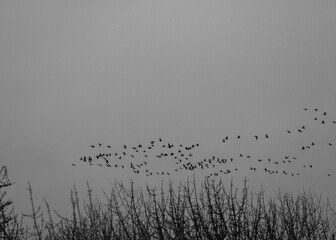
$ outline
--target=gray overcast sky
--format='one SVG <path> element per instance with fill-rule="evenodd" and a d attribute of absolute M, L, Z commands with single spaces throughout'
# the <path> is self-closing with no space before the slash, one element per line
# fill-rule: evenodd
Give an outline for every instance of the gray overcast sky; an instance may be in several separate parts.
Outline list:
<path fill-rule="evenodd" d="M 293 178 L 265 174 L 260 170 L 254 173 L 248 170 L 251 164 L 244 161 L 235 163 L 239 170 L 235 175 L 238 183 L 245 175 L 258 187 L 263 184 L 264 188 L 297 191 L 303 187 L 323 192 L 332 198 L 335 189 L 332 185 L 336 177 L 336 148 L 325 147 L 331 141 L 336 142 L 336 126 L 322 128 L 313 121 L 315 107 L 328 112 L 328 119 L 336 119 L 336 28 L 336 2 L 308 0 L 286 1 L 169 0 L 115 1 L 11 1 L 0 2 L 0 162 L 8 166 L 11 179 L 17 183 L 10 192 L 19 209 L 25 209 L 28 201 L 27 180 L 31 181 L 37 201 L 46 196 L 52 207 L 59 209 L 65 204 L 69 205 L 69 190 L 75 183 L 85 196 L 85 180 L 89 181 L 98 191 L 116 178 L 127 181 L 131 176 L 140 183 L 154 183 L 161 178 L 132 175 L 127 171 L 85 166 L 77 160 L 84 154 L 93 154 L 88 145 L 100 142 L 113 145 L 113 151 L 121 151 L 123 144 L 135 145 L 148 142 L 159 137 L 176 144 L 190 144 L 199 142 L 201 146 L 195 153 L 195 160 L 214 155 L 223 157 L 252 152 L 255 156 L 279 158 L 286 154 L 298 156 L 297 164 L 285 169 L 303 172 L 300 176 Z M 234 136 L 240 134 L 244 136 L 240 143 L 223 146 L 220 142 L 225 135 Z M 304 134 L 289 137 L 285 130 L 297 128 L 304 124 L 310 127 Z M 269 132 L 270 142 L 255 143 L 252 136 Z M 300 146 L 317 140 L 318 147 L 308 152 L 298 150 Z M 153 159 L 156 169 L 168 163 Z M 314 164 L 312 171 L 302 169 L 302 164 Z M 186 173 L 173 175 L 174 179 L 184 179 Z M 335 175 L 327 178 L 328 171 Z M 311 111 L 303 111 L 305 106 Z"/>

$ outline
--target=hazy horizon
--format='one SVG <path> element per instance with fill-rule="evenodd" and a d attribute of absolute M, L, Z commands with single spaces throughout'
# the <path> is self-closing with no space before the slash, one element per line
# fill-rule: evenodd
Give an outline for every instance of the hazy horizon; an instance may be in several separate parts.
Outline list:
<path fill-rule="evenodd" d="M 221 176 L 229 182 L 233 178 L 238 184 L 246 175 L 251 185 L 271 191 L 277 190 L 297 192 L 303 188 L 321 192 L 335 202 L 333 183 L 336 177 L 336 125 L 331 124 L 336 118 L 336 29 L 336 3 L 328 1 L 218 1 L 189 0 L 155 1 L 36 1 L 4 1 L 0 3 L 0 144 L 1 164 L 7 165 L 10 179 L 17 183 L 8 190 L 8 196 L 13 199 L 19 210 L 30 209 L 27 182 L 31 182 L 35 200 L 41 204 L 44 196 L 57 211 L 69 206 L 70 189 L 76 184 L 84 197 L 86 193 L 86 180 L 97 193 L 101 188 L 108 189 L 115 178 L 127 182 L 132 178 L 139 184 L 156 184 L 167 176 L 148 177 L 144 174 L 134 174 L 128 169 L 84 165 L 79 159 L 86 154 L 94 156 L 100 151 L 89 146 L 100 143 L 111 146 L 111 152 L 122 152 L 123 145 L 134 146 L 162 138 L 167 143 L 188 145 L 200 143 L 190 161 L 196 162 L 214 156 L 239 159 L 231 164 L 232 169 L 240 169 L 234 173 Z M 301 172 L 299 176 L 290 177 L 279 174 L 268 174 L 262 169 L 274 167 L 266 158 L 281 161 L 287 155 L 296 157 L 296 163 L 276 166 L 286 171 Z M 152 171 L 175 166 L 173 162 L 152 155 L 150 159 Z M 203 179 L 205 171 L 178 171 L 169 177 L 177 182 L 195 174 L 196 178 Z M 254 156 L 253 161 L 241 160 L 239 153 Z M 316 147 L 304 151 L 300 148 L 316 141 Z M 220 141 L 227 136 L 236 141 L 224 143 Z M 298 131 L 303 125 L 307 128 L 301 135 Z M 269 137 L 255 140 L 254 135 L 265 136 Z M 322 118 L 329 122 L 322 126 Z M 257 167 L 258 171 L 251 171 L 250 167 Z M 296 133 L 290 135 L 288 129 Z M 266 161 L 258 162 L 259 157 Z M 235 139 L 240 134 L 242 139 Z M 124 160 L 129 164 L 130 158 Z"/>

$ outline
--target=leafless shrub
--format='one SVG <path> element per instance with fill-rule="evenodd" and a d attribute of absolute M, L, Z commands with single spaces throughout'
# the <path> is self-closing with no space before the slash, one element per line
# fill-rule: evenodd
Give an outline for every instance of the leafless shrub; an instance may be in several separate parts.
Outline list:
<path fill-rule="evenodd" d="M 162 181 L 160 189 L 147 186 L 143 188 L 136 188 L 132 180 L 127 188 L 122 182 L 115 181 L 112 186 L 110 195 L 104 192 L 105 200 L 93 199 L 93 191 L 87 183 L 88 199 L 82 203 L 79 201 L 78 192 L 75 185 L 71 191 L 70 196 L 72 212 L 69 216 L 63 216 L 54 210 L 54 212 L 58 220 L 54 220 L 53 214 L 46 200 L 45 201 L 49 220 L 45 221 L 39 207 L 35 208 L 32 195 L 32 189 L 29 183 L 28 189 L 31 201 L 32 213 L 24 216 L 33 218 L 33 226 L 26 233 L 26 238 L 11 238 L 15 239 L 74 239 L 142 239 L 146 240 L 157 239 L 162 240 L 169 239 L 174 240 L 209 239 L 213 240 L 222 239 L 244 239 L 251 240 L 262 239 L 266 240 L 285 239 L 335 239 L 335 213 L 328 202 L 326 204 L 322 202 L 322 197 L 310 192 L 302 191 L 295 196 L 289 193 L 284 194 L 280 192 L 267 201 L 262 190 L 255 194 L 249 190 L 246 179 L 241 191 L 233 187 L 233 182 L 228 186 L 220 179 L 205 178 L 199 186 L 194 178 L 176 186 L 170 181 L 166 188 Z"/>
<path fill-rule="evenodd" d="M 20 220 L 14 210 L 13 201 L 9 199 L 5 200 L 6 192 L 2 189 L 12 186 L 14 183 L 9 180 L 8 173 L 6 166 L 2 166 L 0 170 L 0 239 L 8 239 L 12 240 L 19 239 L 26 239 L 27 237 L 26 232 L 27 234 L 27 228 L 25 228 L 21 217 Z"/>

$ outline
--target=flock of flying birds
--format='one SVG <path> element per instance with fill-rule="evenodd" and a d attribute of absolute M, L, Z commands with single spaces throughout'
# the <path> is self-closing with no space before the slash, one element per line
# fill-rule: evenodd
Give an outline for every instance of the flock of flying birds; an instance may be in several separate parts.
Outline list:
<path fill-rule="evenodd" d="M 81 156 L 79 160 L 82 164 L 87 164 L 90 166 L 94 166 L 110 168 L 126 171 L 130 171 L 135 174 L 140 174 L 148 177 L 155 176 L 168 176 L 187 171 L 195 173 L 206 172 L 206 176 L 210 177 L 214 177 L 233 174 L 241 168 L 241 165 L 247 166 L 247 170 L 254 173 L 275 174 L 279 174 L 291 176 L 298 176 L 314 167 L 312 163 L 307 163 L 298 156 L 300 151 L 304 151 L 316 147 L 319 143 L 312 141 L 307 144 L 300 146 L 293 156 L 288 154 L 281 157 L 271 157 L 261 158 L 253 154 L 238 153 L 233 156 L 218 156 L 200 157 L 196 149 L 200 147 L 200 143 L 195 143 L 187 145 L 181 144 L 174 144 L 159 138 L 145 143 L 138 144 L 131 146 L 124 144 L 119 151 L 113 151 L 113 146 L 100 143 L 90 145 L 90 149 L 95 153 Z M 336 128 L 336 120 L 328 120 L 328 113 L 315 108 L 313 109 L 304 108 L 304 111 L 314 113 L 314 123 L 324 127 L 333 126 Z M 287 135 L 301 134 L 310 129 L 308 125 L 302 125 L 295 129 L 289 129 L 284 131 Z M 252 141 L 258 141 L 262 144 L 266 141 L 270 141 L 272 137 L 268 132 L 263 134 L 250 137 Z M 218 141 L 219 144 L 224 145 L 231 141 L 243 139 L 242 135 L 226 136 Z M 328 147 L 332 151 L 334 144 L 336 147 L 336 137 L 334 142 L 329 140 Z M 161 160 L 170 163 L 171 167 L 168 171 Z M 327 176 L 336 175 L 336 172 L 327 172 Z M 235 164 L 244 160 L 243 164 Z M 72 163 L 75 168 L 78 164 Z"/>

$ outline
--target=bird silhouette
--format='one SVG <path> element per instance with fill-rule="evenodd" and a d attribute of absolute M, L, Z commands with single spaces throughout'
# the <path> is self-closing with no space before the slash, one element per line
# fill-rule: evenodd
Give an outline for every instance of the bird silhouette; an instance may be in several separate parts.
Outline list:
<path fill-rule="evenodd" d="M 163 142 L 162 138 L 158 138 L 157 142 L 162 142 L 162 144 L 156 145 L 154 140 L 150 141 L 146 144 L 137 144 L 131 147 L 127 144 L 123 144 L 123 151 L 112 153 L 96 153 L 92 156 L 83 156 L 79 159 L 84 162 L 88 161 L 92 166 L 92 163 L 96 165 L 109 167 L 114 166 L 121 169 L 123 165 L 115 164 L 118 158 L 119 159 L 131 164 L 130 170 L 137 174 L 142 174 L 148 177 L 153 176 L 157 171 L 158 175 L 165 176 L 171 175 L 172 172 L 163 168 L 156 171 L 151 172 L 149 167 L 144 167 L 147 163 L 143 162 L 137 162 L 139 156 L 149 161 L 148 166 L 151 166 L 151 153 L 155 154 L 156 158 L 159 161 L 167 158 L 175 161 L 172 163 L 178 165 L 171 170 L 177 172 L 182 171 L 192 171 L 196 169 L 209 169 L 216 168 L 216 169 L 224 164 L 234 164 L 236 158 L 212 156 L 199 161 L 193 162 L 193 159 L 198 159 L 192 150 L 200 145 L 198 143 L 188 145 L 182 144 L 177 145 L 174 149 L 174 142 Z M 254 158 L 247 154 L 238 152 L 237 156 L 243 161 L 245 159 L 252 159 L 257 161 L 260 165 L 272 164 L 281 164 L 281 166 L 292 163 L 292 159 L 298 159 L 289 155 L 284 154 L 282 159 L 275 161 L 271 158 Z M 239 170 L 233 167 L 232 169 L 220 169 L 216 172 L 211 173 L 211 176 L 218 176 L 218 173 L 228 174 Z M 308 125 L 304 125 L 296 129 L 288 129 L 287 133 L 291 134 L 297 132 L 301 133 L 308 129 Z M 256 140 L 262 140 L 262 138 L 270 138 L 269 133 L 264 133 L 264 135 L 258 134 L 251 136 Z M 300 146 L 302 150 L 314 149 L 312 147 L 319 144 L 314 141 L 307 145 Z M 317 118 L 320 122 L 326 126 L 329 124 L 336 124 L 336 120 L 330 121 L 326 119 Z M 92 148 L 97 148 L 103 146 L 107 148 L 111 148 L 111 145 L 104 145 L 101 143 L 97 143 L 94 145 L 88 145 Z M 271 174 L 278 174 L 278 169 L 267 169 L 266 173 Z M 284 171 L 283 174 L 292 176 L 301 175 L 297 172 L 290 172 Z M 236 134 L 235 139 L 242 139 L 242 134 Z M 230 136 L 224 136 L 222 142 L 228 141 Z M 303 165 L 303 167 L 310 169 L 313 165 Z M 329 140 L 328 145 L 333 147 L 333 142 Z M 102 157 L 104 159 L 103 164 L 99 163 L 99 162 Z M 256 171 L 256 168 L 251 167 L 251 171 Z M 167 150 L 160 152 L 159 148 Z M 305 111 L 311 110 L 308 108 L 304 108 Z M 134 158 L 134 163 L 129 161 Z M 326 112 L 320 114 L 326 116 Z M 76 163 L 71 165 L 75 167 Z M 318 112 L 317 108 L 315 111 Z M 116 158 L 110 157 L 115 156 Z"/>

